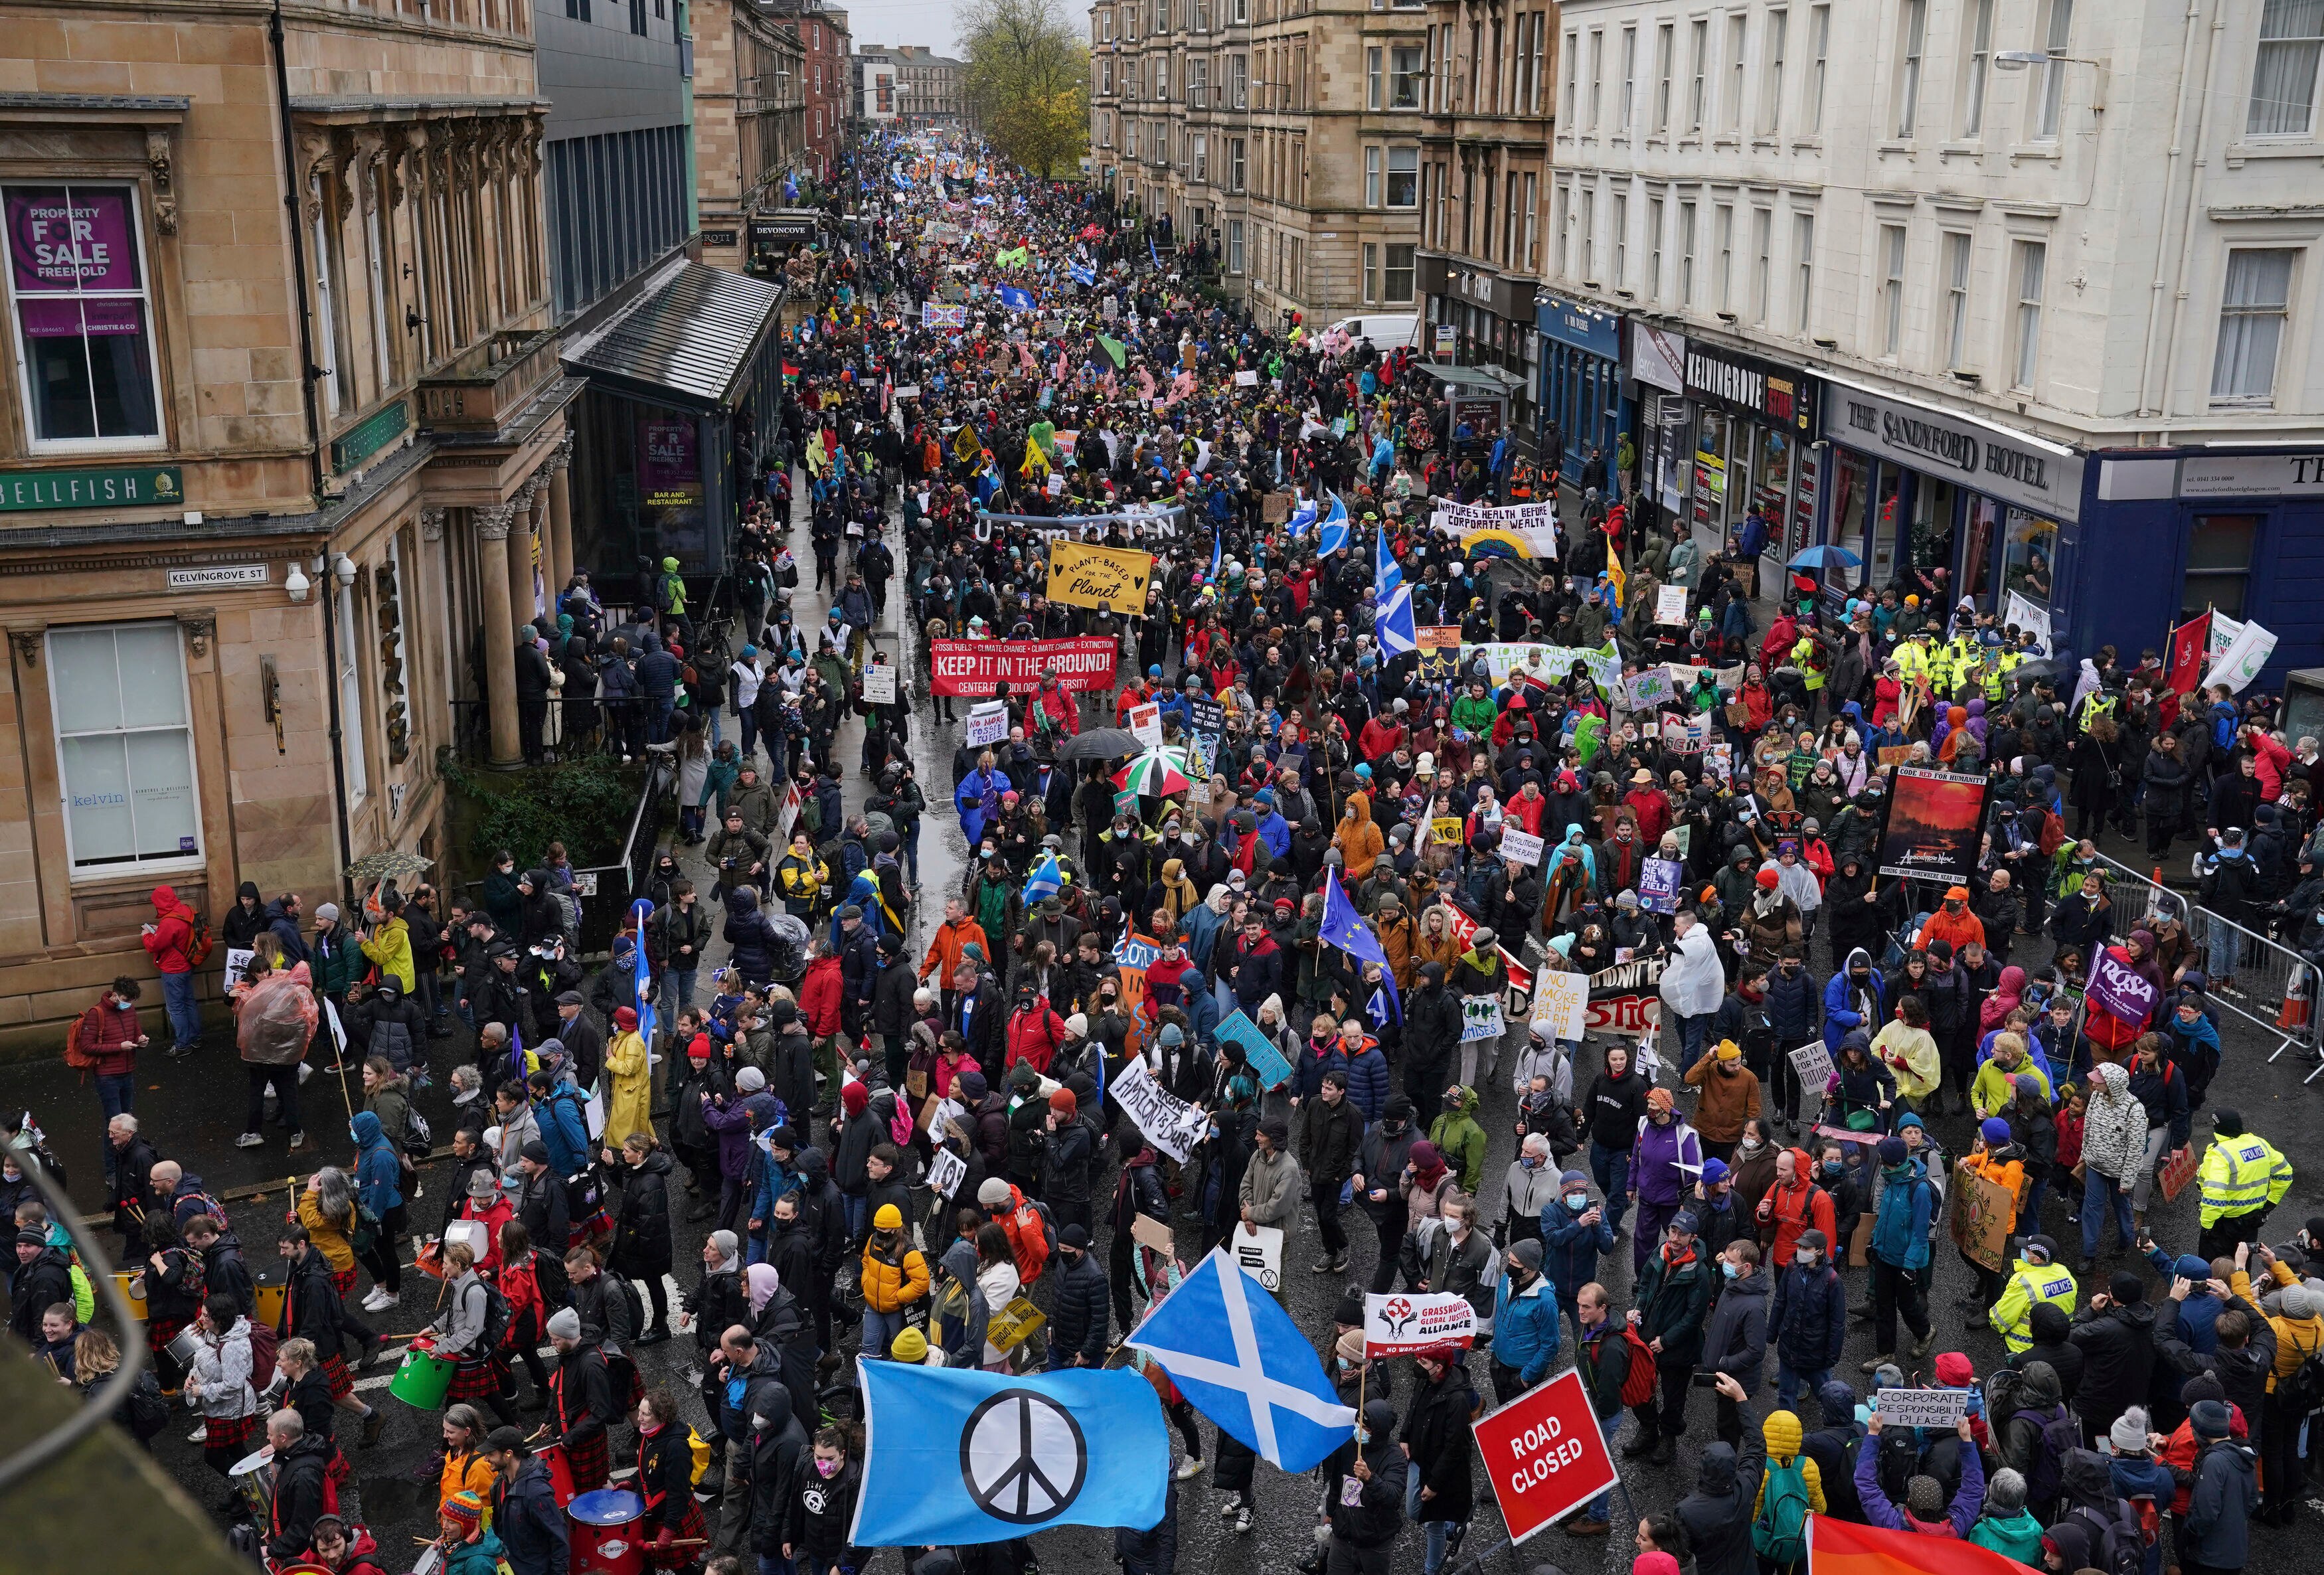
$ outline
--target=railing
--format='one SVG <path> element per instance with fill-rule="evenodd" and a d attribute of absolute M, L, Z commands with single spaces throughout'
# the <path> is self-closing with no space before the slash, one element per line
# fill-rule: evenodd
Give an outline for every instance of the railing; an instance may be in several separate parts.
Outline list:
<path fill-rule="evenodd" d="M 576 869 L 576 886 L 581 889 L 578 948 L 582 959 L 593 961 L 609 955 L 613 939 L 624 926 L 631 906 L 645 888 L 656 854 L 664 799 L 675 788 L 675 770 L 659 754 L 650 758 L 647 774 L 621 847 L 613 862 Z M 463 887 L 472 905 L 481 904 L 482 881 L 468 881 Z"/>
<path fill-rule="evenodd" d="M 2324 1043 L 2316 1009 L 2324 978 L 2313 963 L 2277 941 L 2198 905 L 2188 896 L 2100 854 L 2097 870 L 2116 915 L 2113 929 L 2117 937 L 2166 913 L 2181 920 L 2201 956 L 2212 1002 L 2281 1040 L 2268 1059 L 2272 1064 L 2297 1044 L 2319 1061 L 2304 1082 L 2324 1076 Z"/>

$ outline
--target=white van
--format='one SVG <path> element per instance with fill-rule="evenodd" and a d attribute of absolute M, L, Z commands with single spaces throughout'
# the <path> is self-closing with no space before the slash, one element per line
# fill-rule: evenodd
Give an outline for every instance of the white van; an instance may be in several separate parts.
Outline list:
<path fill-rule="evenodd" d="M 1372 314 L 1346 318 L 1331 326 L 1332 331 L 1347 333 L 1352 338 L 1368 342 L 1383 355 L 1398 348 L 1415 345 L 1420 320 L 1416 313 Z"/>

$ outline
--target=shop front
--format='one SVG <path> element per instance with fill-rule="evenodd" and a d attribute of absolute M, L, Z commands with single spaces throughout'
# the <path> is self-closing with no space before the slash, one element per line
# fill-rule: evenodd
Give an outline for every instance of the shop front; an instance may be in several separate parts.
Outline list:
<path fill-rule="evenodd" d="M 2062 529 L 2080 519 L 2084 463 L 2071 448 L 1957 412 L 1943 410 L 1829 376 L 1824 381 L 1821 432 L 1831 442 L 1831 498 L 1823 539 L 1857 554 L 1864 563 L 1856 580 L 1879 589 L 1892 585 L 1949 609 L 1965 596 L 2009 622 L 2047 631 Z"/>
<path fill-rule="evenodd" d="M 1759 585 L 1771 585 L 1787 559 L 1809 543 L 1817 508 L 1820 476 L 1813 442 L 1817 430 L 1813 383 L 1805 373 L 1689 337 L 1679 354 L 1684 408 L 1665 430 L 1668 448 L 1678 456 L 1680 511 L 1704 554 L 1723 551 L 1729 539 L 1742 536 L 1755 517 L 1766 527 Z M 1672 417 L 1666 398 L 1659 402 L 1658 420 Z"/>
<path fill-rule="evenodd" d="M 1617 313 L 1554 294 L 1546 294 L 1536 307 L 1535 320 L 1542 348 L 1539 389 L 1544 444 L 1557 450 L 1548 456 L 1569 477 L 1577 476 L 1593 447 L 1600 451 L 1611 473 L 1622 435 L 1633 429 L 1637 406 L 1622 398 L 1621 318 Z"/>
<path fill-rule="evenodd" d="M 1423 339 L 1440 357 L 1464 366 L 1498 369 L 1514 384 L 1509 425 L 1522 445 L 1533 444 L 1536 427 L 1534 401 L 1539 351 L 1535 327 L 1535 281 L 1468 265 L 1456 258 L 1422 253 L 1417 259 L 1417 285 L 1426 299 L 1427 332 Z"/>

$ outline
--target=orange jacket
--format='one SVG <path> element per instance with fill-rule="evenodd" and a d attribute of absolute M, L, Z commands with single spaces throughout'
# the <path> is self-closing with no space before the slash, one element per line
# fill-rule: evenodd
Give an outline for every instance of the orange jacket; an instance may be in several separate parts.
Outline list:
<path fill-rule="evenodd" d="M 989 963 L 994 955 L 991 945 L 982 926 L 972 917 L 955 921 L 946 921 L 938 926 L 918 973 L 922 981 L 935 974 L 943 989 L 950 989 L 953 973 L 962 961 L 962 949 L 972 943 L 977 945 Z"/>

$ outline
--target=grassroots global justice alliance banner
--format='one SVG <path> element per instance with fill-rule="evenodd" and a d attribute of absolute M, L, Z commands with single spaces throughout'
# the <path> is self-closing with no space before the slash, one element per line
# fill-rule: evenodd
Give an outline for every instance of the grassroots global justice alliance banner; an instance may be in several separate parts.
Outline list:
<path fill-rule="evenodd" d="M 933 695 L 989 699 L 996 684 L 1006 681 L 1015 689 L 1029 689 L 1054 668 L 1063 688 L 1069 692 L 1106 691 L 1114 686 L 1119 649 L 1116 641 L 1097 636 L 1060 640 L 1019 641 L 945 640 L 930 642 Z"/>

